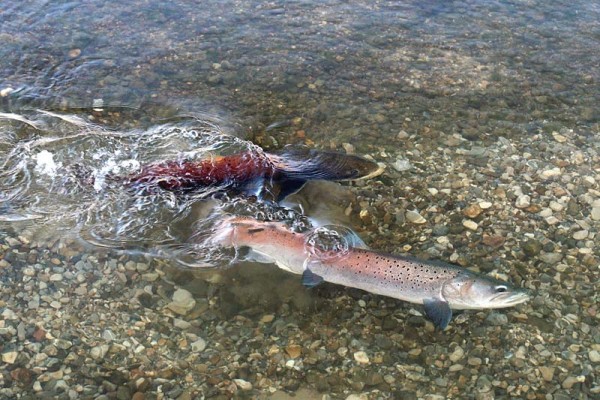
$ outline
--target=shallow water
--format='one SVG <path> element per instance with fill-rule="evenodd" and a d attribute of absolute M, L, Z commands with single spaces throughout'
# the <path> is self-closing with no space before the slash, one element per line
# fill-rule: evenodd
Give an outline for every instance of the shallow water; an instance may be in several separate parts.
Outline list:
<path fill-rule="evenodd" d="M 63 301 L 66 316 L 70 289 L 84 282 L 33 290 L 27 277 L 86 272 L 90 278 L 106 267 L 108 279 L 118 279 L 110 295 L 135 296 L 157 316 L 172 318 L 161 302 L 169 303 L 174 288 L 185 288 L 209 310 L 194 317 L 193 334 L 204 339 L 208 348 L 189 364 L 207 366 L 187 381 L 178 374 L 171 384 L 192 396 L 264 396 L 276 390 L 318 392 L 344 398 L 352 392 L 374 398 L 476 397 L 591 398 L 599 392 L 596 353 L 599 347 L 597 290 L 600 205 L 599 147 L 600 117 L 600 5 L 587 1 L 498 1 L 410 2 L 328 1 L 222 1 L 215 4 L 175 1 L 163 4 L 147 1 L 60 2 L 35 0 L 0 4 L 0 110 L 7 118 L 0 118 L 0 232 L 3 243 L 3 285 L 28 294 L 17 297 L 7 292 L 2 304 L 25 318 L 37 292 L 41 305 Z M 181 265 L 223 258 L 221 268 L 229 266 L 232 254 L 203 253 L 194 241 L 194 232 L 210 229 L 214 207 L 206 193 L 178 197 L 166 192 L 135 196 L 102 182 L 107 173 L 125 173 L 147 162 L 176 157 L 200 157 L 250 147 L 250 142 L 269 150 L 293 144 L 358 153 L 386 165 L 386 174 L 371 181 L 307 187 L 287 204 L 314 218 L 342 224 L 358 232 L 372 249 L 447 260 L 507 279 L 537 293 L 532 303 L 506 311 L 508 323 L 496 324 L 484 313 L 460 315 L 445 336 L 432 336 L 417 307 L 332 286 L 307 293 L 296 278 L 267 267 L 246 264 L 210 278 L 181 269 Z M 4 363 L 3 396 L 27 392 L 49 366 L 19 359 L 15 364 Z M 236 198 L 216 206 L 235 213 L 274 212 Z M 447 354 L 464 347 L 464 369 L 449 370 Z M 34 371 L 32 382 L 17 386 L 16 367 Z M 75 386 L 87 384 L 73 372 L 66 383 L 79 397 L 87 394 Z M 144 268 L 133 274 L 136 263 L 146 264 L 165 281 L 151 281 Z M 26 351 L 27 337 L 7 336 L 6 343 Z M 300 344 L 303 357 L 291 357 L 285 344 Z M 72 319 L 86 326 L 91 314 L 73 311 Z M 128 387 L 157 397 L 159 381 L 146 388 Z M 371 356 L 370 364 L 362 364 L 351 355 L 362 350 Z M 304 217 L 283 211 L 277 217 L 300 219 Z M 234 378 L 253 383 L 248 392 Z M 122 316 L 137 322 L 136 310 Z M 49 394 L 55 388 L 42 379 Z M 113 393 L 104 387 L 93 393 Z M 148 327 L 150 333 L 168 330 Z M 274 322 L 260 322 L 274 314 Z"/>

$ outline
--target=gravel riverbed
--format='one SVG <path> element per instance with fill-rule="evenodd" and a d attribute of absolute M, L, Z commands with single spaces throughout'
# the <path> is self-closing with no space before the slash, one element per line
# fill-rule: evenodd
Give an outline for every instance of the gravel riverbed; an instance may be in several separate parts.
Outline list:
<path fill-rule="evenodd" d="M 470 141 L 458 134 L 446 135 L 440 147 L 430 147 L 426 136 L 400 132 L 396 139 L 403 149 L 401 155 L 372 147 L 370 156 L 388 166 L 380 180 L 339 187 L 351 204 L 336 205 L 374 249 L 446 260 L 509 280 L 533 291 L 531 302 L 505 310 L 464 312 L 455 317 L 446 332 L 436 332 L 418 306 L 329 284 L 307 291 L 296 277 L 268 265 L 242 264 L 221 272 L 182 271 L 167 262 L 87 248 L 70 239 L 39 242 L 23 228 L 18 234 L 7 232 L 0 241 L 0 271 L 2 283 L 0 329 L 2 368 L 0 396 L 6 398 L 186 399 L 191 398 L 286 398 L 296 392 L 300 398 L 465 398 L 591 399 L 599 396 L 600 331 L 597 289 L 600 199 L 598 165 L 600 157 L 592 132 L 539 132 L 521 139 L 500 138 L 496 141 Z M 308 187 L 307 211 L 337 199 L 318 196 Z"/>

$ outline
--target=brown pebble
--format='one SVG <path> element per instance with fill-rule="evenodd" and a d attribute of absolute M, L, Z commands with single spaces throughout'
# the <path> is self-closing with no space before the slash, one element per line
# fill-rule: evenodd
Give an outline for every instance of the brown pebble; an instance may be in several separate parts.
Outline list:
<path fill-rule="evenodd" d="M 294 344 L 290 345 L 288 345 L 285 349 L 286 353 L 293 359 L 297 358 L 301 355 L 302 351 L 302 350 L 301 346 Z"/>
<path fill-rule="evenodd" d="M 133 400 L 144 400 L 145 397 L 143 393 L 141 392 L 137 392 L 133 394 L 132 399 Z"/>
<path fill-rule="evenodd" d="M 464 209 L 463 212 L 464 215 L 470 218 L 475 218 L 480 215 L 482 211 L 481 207 L 477 204 L 471 204 Z"/>
<path fill-rule="evenodd" d="M 492 247 L 497 248 L 503 245 L 505 241 L 505 238 L 501 236 L 493 235 L 483 235 L 483 240 L 482 240 L 485 245 Z"/>
<path fill-rule="evenodd" d="M 533 204 L 524 209 L 530 213 L 537 213 L 541 211 L 541 206 L 537 204 Z"/>
<path fill-rule="evenodd" d="M 39 342 L 46 338 L 46 332 L 43 328 L 39 327 L 36 326 L 36 327 L 32 335 L 35 340 Z"/>
<path fill-rule="evenodd" d="M 543 379 L 548 382 L 552 381 L 554 376 L 555 368 L 551 367 L 548 367 L 542 366 L 538 368 L 541 374 Z"/>
<path fill-rule="evenodd" d="M 299 138 L 305 138 L 306 136 L 305 131 L 303 130 L 300 130 L 296 131 L 296 136 Z"/>
<path fill-rule="evenodd" d="M 61 261 L 57 258 L 53 258 L 49 261 L 53 264 L 56 265 L 60 265 L 61 263 Z"/>

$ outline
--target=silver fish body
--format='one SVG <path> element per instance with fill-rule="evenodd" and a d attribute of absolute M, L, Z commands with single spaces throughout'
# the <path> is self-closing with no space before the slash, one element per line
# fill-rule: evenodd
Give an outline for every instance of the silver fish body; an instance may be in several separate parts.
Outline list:
<path fill-rule="evenodd" d="M 530 297 L 525 291 L 513 288 L 508 284 L 486 276 L 479 275 L 459 266 L 436 261 L 428 261 L 388 254 L 366 249 L 351 247 L 341 251 L 316 252 L 307 239 L 308 235 L 294 232 L 283 223 L 263 222 L 249 218 L 229 218 L 220 227 L 214 241 L 220 245 L 238 248 L 245 247 L 250 248 L 255 260 L 262 262 L 271 262 L 292 273 L 302 274 L 303 283 L 307 286 L 312 287 L 324 281 L 356 288 L 413 303 L 423 304 L 427 315 L 437 327 L 444 329 L 450 321 L 453 309 L 480 309 L 509 307 L 527 301 Z"/>

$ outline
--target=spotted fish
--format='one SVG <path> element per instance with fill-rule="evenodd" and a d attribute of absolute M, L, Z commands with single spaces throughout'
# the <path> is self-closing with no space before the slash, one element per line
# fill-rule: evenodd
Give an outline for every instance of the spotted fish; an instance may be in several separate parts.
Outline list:
<path fill-rule="evenodd" d="M 213 244 L 236 248 L 249 248 L 253 259 L 260 262 L 274 263 L 283 269 L 296 274 L 301 274 L 304 285 L 312 287 L 324 281 L 364 290 L 369 292 L 423 305 L 426 314 L 439 329 L 445 329 L 452 317 L 452 309 L 486 309 L 510 307 L 527 301 L 530 297 L 525 291 L 511 287 L 508 283 L 477 274 L 458 266 L 436 261 L 425 261 L 414 258 L 387 254 L 362 248 L 350 247 L 341 253 L 329 252 L 318 254 L 310 247 L 307 234 L 297 233 L 289 229 L 285 224 L 276 222 L 262 222 L 251 218 L 231 217 L 220 224 L 213 239 Z"/>
<path fill-rule="evenodd" d="M 191 191 L 195 189 L 218 185 L 243 191 L 262 188 L 265 183 L 276 192 L 275 195 L 277 202 L 297 191 L 309 180 L 328 180 L 339 181 L 371 178 L 382 173 L 383 169 L 376 163 L 357 156 L 305 148 L 288 147 L 279 153 L 269 153 L 261 151 L 250 151 L 198 161 L 165 161 L 146 165 L 137 173 L 127 178 L 127 182 L 132 185 L 155 186 L 172 191 Z"/>

